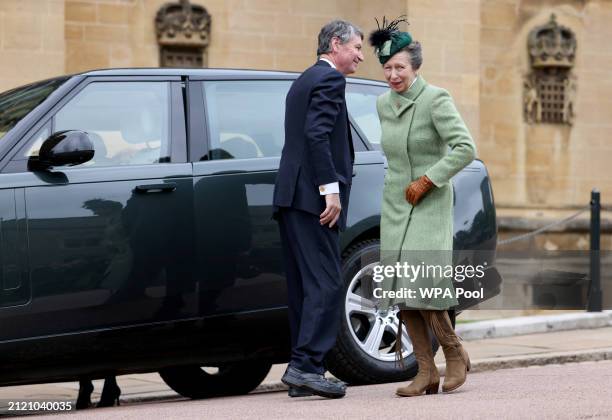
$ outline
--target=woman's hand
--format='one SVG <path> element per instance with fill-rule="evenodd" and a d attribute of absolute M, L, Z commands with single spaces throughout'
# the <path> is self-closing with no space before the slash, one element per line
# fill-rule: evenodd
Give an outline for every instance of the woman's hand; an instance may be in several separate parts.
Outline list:
<path fill-rule="evenodd" d="M 423 175 L 418 180 L 413 182 L 406 188 L 405 192 L 406 200 L 413 206 L 417 205 L 420 200 L 434 187 L 433 183 L 427 176 Z"/>

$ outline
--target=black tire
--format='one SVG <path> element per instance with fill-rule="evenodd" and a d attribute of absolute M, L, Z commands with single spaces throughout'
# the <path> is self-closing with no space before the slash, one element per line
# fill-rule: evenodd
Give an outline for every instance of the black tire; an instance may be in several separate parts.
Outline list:
<path fill-rule="evenodd" d="M 213 374 L 207 372 L 200 367 L 195 365 L 163 368 L 159 373 L 164 382 L 177 393 L 185 397 L 195 399 L 246 394 L 253 390 L 265 379 L 271 368 L 271 364 L 259 362 L 242 362 L 222 366 L 218 368 L 218 372 Z"/>
<path fill-rule="evenodd" d="M 403 368 L 398 362 L 380 360 L 370 355 L 358 345 L 351 331 L 352 327 L 347 320 L 345 305 L 345 297 L 342 301 L 342 322 L 335 347 L 329 352 L 326 358 L 326 367 L 336 377 L 350 384 L 371 384 L 404 381 L 414 377 L 419 370 L 413 353 L 406 355 L 403 360 Z M 380 241 L 375 238 L 357 243 L 346 250 L 343 254 L 342 272 L 344 283 L 344 296 L 346 297 L 350 283 L 359 270 L 368 264 L 379 261 L 380 255 Z M 432 346 L 435 355 L 437 348 L 437 342 L 432 340 Z"/>

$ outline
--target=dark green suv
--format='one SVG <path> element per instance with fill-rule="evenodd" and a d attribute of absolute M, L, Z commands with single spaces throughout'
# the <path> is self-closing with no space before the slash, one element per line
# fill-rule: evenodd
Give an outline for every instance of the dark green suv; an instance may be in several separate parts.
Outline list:
<path fill-rule="evenodd" d="M 183 395 L 197 397 L 249 392 L 259 384 L 273 363 L 287 362 L 289 355 L 286 291 L 277 223 L 271 218 L 273 189 L 283 143 L 284 97 L 297 74 L 235 70 L 120 69 L 96 71 L 43 81 L 0 94 L 0 373 L 0 386 L 159 370 L 167 384 Z M 347 229 L 341 236 L 346 293 L 342 330 L 327 363 L 329 370 L 346 382 L 365 383 L 402 380 L 413 375 L 416 368 L 409 340 L 402 343 L 407 361 L 403 369 L 395 365 L 393 352 L 398 320 L 382 323 L 375 303 L 365 298 L 359 274 L 364 262 L 377 259 L 381 200 L 386 163 L 379 149 L 380 129 L 375 107 L 376 98 L 388 88 L 377 81 L 348 79 L 346 94 L 356 154 Z M 477 160 L 455 177 L 455 249 L 495 251 L 497 235 L 492 191 L 485 165 Z M 499 292 L 500 277 L 493 267 L 476 287 L 484 287 L 489 298 Z M 201 366 L 218 367 L 214 375 Z M 459 310 L 475 303 L 462 300 Z"/>

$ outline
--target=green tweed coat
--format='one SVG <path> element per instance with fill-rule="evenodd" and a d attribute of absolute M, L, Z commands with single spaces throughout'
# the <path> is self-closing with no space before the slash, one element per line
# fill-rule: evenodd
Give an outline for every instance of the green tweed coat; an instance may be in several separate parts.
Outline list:
<path fill-rule="evenodd" d="M 388 169 L 385 179 L 381 217 L 381 258 L 384 264 L 399 262 L 435 264 L 447 265 L 452 263 L 451 255 L 453 246 L 453 191 L 450 179 L 473 160 L 476 155 L 475 144 L 450 95 L 446 90 L 428 84 L 420 75 L 413 85 L 405 92 L 399 94 L 391 90 L 380 96 L 377 101 L 377 109 L 382 129 L 382 147 L 388 161 Z M 382 306 L 399 304 L 402 308 L 435 309 L 447 309 L 457 304 L 453 288 L 453 297 L 426 299 L 383 299 Z M 451 279 L 432 275 L 433 278 L 412 282 L 403 277 L 386 278 L 382 289 L 389 290 L 435 286 L 452 287 Z M 436 186 L 414 207 L 404 199 L 406 186 L 425 174 Z"/>

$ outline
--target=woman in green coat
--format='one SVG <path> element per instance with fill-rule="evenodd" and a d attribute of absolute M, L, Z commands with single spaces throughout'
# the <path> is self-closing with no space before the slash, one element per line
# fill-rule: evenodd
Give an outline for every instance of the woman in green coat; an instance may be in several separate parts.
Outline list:
<path fill-rule="evenodd" d="M 381 285 L 384 292 L 404 292 L 384 294 L 380 304 L 387 307 L 398 305 L 401 323 L 396 343 L 401 343 L 401 324 L 405 325 L 412 343 L 419 370 L 412 383 L 397 390 L 399 396 L 413 396 L 438 392 L 439 376 L 434 361 L 428 327 L 432 330 L 442 347 L 446 360 L 446 370 L 443 391 L 449 392 L 464 384 L 470 365 L 469 358 L 454 331 L 447 310 L 457 305 L 452 282 L 453 214 L 453 193 L 451 178 L 475 159 L 476 149 L 470 134 L 447 91 L 429 84 L 417 73 L 422 63 L 421 44 L 413 40 L 409 33 L 398 31 L 397 26 L 404 19 L 399 19 L 371 33 L 370 41 L 382 65 L 390 90 L 378 98 L 377 107 L 382 129 L 382 146 L 389 165 L 385 180 L 381 218 L 381 262 L 383 268 L 394 267 L 392 276 L 387 270 Z M 421 275 L 406 270 L 406 265 L 422 268 Z M 429 289 L 429 293 L 440 291 L 438 298 L 423 292 Z"/>

